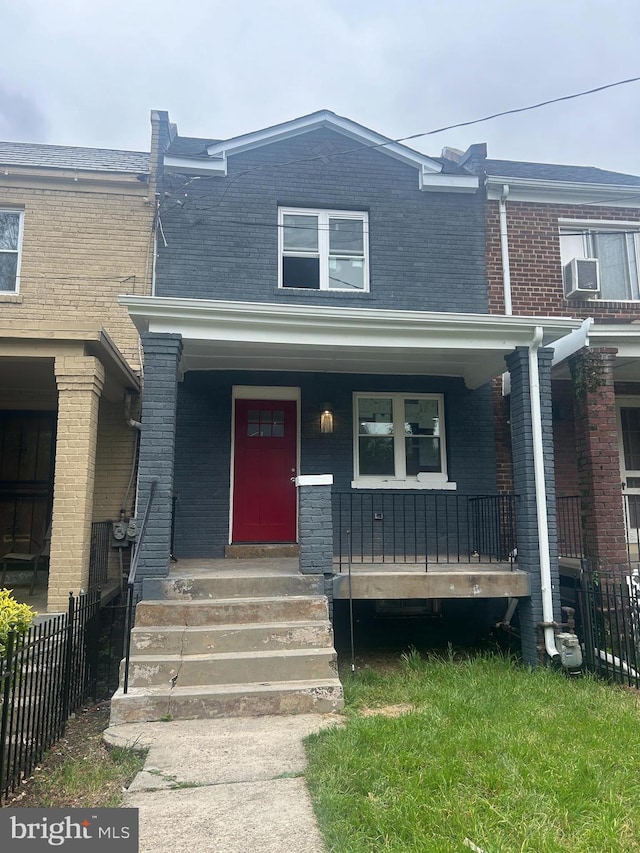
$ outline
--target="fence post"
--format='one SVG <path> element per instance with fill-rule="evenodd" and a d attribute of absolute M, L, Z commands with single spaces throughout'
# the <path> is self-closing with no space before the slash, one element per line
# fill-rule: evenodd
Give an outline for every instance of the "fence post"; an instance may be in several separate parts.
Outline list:
<path fill-rule="evenodd" d="M 10 628 L 8 634 L 6 651 L 2 663 L 3 667 L 1 674 L 4 681 L 3 688 L 2 709 L 0 729 L 0 800 L 3 796 L 5 787 L 4 783 L 5 769 L 5 764 L 7 752 L 7 728 L 8 724 L 11 677 L 13 665 L 13 655 L 15 642 L 17 634 L 15 628 Z"/>
<path fill-rule="evenodd" d="M 73 592 L 69 592 L 68 616 L 66 636 L 65 663 L 65 668 L 63 682 L 63 698 L 62 731 L 64 731 L 70 712 L 69 708 L 70 704 L 71 684 L 71 672 L 73 660 L 73 638 L 75 615 L 75 602 Z"/>

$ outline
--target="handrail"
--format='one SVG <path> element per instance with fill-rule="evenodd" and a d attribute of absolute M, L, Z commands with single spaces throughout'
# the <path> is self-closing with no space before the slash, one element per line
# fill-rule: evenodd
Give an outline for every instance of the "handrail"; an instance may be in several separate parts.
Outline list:
<path fill-rule="evenodd" d="M 134 592 L 138 562 L 147 528 L 150 512 L 157 486 L 159 481 L 155 478 L 151 480 L 149 494 L 130 567 L 127 585 L 127 603 L 125 619 L 124 644 L 124 657 L 125 663 L 124 668 L 123 693 L 127 694 L 128 690 L 130 655 L 130 641 L 133 618 Z"/>

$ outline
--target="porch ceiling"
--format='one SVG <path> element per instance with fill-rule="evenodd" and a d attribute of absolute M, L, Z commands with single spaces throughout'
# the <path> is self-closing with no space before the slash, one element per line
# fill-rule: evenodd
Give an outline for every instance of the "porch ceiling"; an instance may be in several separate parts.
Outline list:
<path fill-rule="evenodd" d="M 352 308 L 148 297 L 121 296 L 120 303 L 126 305 L 139 331 L 181 334 L 183 345 L 182 371 L 224 369 L 277 370 L 319 372 L 436 375 L 462 377 L 469 388 L 475 388 L 505 371 L 504 357 L 516 347 L 529 345 L 538 326 L 543 328 L 545 344 L 550 344 L 579 326 L 581 321 L 564 318 L 505 317 L 492 315 L 435 313 L 363 308 Z"/>
<path fill-rule="evenodd" d="M 633 322 L 624 324 L 601 324 L 597 323 L 591 326 L 588 334 L 590 347 L 597 347 L 616 348 L 617 354 L 614 365 L 614 380 L 620 382 L 640 382 L 640 323 Z M 568 379 L 570 375 L 568 364 L 565 360 L 554 371 L 554 377 Z"/>

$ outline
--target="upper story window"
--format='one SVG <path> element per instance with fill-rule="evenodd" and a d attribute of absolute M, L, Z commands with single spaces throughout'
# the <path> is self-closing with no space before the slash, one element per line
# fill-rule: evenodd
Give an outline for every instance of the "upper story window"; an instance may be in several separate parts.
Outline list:
<path fill-rule="evenodd" d="M 442 395 L 370 393 L 355 393 L 354 398 L 354 444 L 355 476 L 352 486 L 363 488 L 455 488 L 455 484 L 449 483 L 447 478 L 444 424 L 444 403 Z"/>
<path fill-rule="evenodd" d="M 297 208 L 279 208 L 279 287 L 286 288 L 358 292 L 369 291 L 368 250 L 368 215 L 364 212 L 317 210 Z"/>
<path fill-rule="evenodd" d="M 18 291 L 19 279 L 20 253 L 22 234 L 22 225 L 23 213 L 19 211 L 0 210 L 0 293 L 14 293 Z"/>
<path fill-rule="evenodd" d="M 561 257 L 563 268 L 573 259 L 597 258 L 599 262 L 600 292 L 593 297 L 608 301 L 640 300 L 640 223 L 614 222 L 593 223 L 578 220 L 572 223 L 563 221 L 561 225 L 560 239 Z"/>

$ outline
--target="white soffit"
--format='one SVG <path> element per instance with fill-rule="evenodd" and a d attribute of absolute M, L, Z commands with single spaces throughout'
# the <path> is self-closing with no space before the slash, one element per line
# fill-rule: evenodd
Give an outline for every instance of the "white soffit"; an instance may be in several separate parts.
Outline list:
<path fill-rule="evenodd" d="M 542 326 L 545 334 L 544 344 L 551 343 L 579 326 L 581 321 L 564 318 L 528 318 L 491 315 L 457 314 L 362 309 L 154 297 L 121 296 L 119 302 L 126 306 L 139 331 L 182 334 L 184 348 L 183 369 L 252 369 L 296 371 L 434 375 L 462 377 L 469 387 L 477 387 L 505 370 L 504 357 L 517 346 L 529 346 L 537 326 Z"/>

